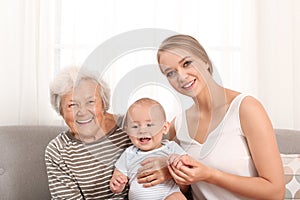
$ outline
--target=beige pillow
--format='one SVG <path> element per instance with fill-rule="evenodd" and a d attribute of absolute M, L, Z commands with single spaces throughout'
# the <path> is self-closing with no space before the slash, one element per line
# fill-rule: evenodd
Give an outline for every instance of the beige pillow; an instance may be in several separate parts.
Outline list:
<path fill-rule="evenodd" d="M 287 200 L 291 199 L 296 200 L 300 200 L 300 154 L 281 154 L 281 158 L 283 163 L 284 171 L 286 186 L 286 190 L 285 199 Z"/>

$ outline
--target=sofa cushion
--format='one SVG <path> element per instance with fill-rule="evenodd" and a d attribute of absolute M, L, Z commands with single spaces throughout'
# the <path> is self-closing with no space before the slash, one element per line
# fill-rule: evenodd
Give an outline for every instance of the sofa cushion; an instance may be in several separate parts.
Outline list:
<path fill-rule="evenodd" d="M 282 162 L 283 162 L 284 172 L 285 177 L 286 189 L 285 199 L 287 200 L 290 199 L 300 199 L 300 154 L 281 154 Z"/>
<path fill-rule="evenodd" d="M 61 132 L 61 131 L 66 130 L 66 127 L 60 126 L 2 126 L 0 129 L 0 144 L 1 148 L 0 159 L 0 189 L 1 199 L 11 200 L 20 199 L 44 199 L 50 199 L 50 193 L 48 189 L 48 183 L 44 158 L 45 149 L 49 141 Z"/>

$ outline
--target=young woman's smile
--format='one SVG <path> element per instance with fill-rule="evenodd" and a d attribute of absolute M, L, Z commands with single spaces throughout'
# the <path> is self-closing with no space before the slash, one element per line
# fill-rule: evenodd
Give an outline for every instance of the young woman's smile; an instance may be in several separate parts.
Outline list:
<path fill-rule="evenodd" d="M 206 67 L 202 66 L 204 62 L 196 60 L 194 57 L 183 51 L 172 51 L 165 51 L 160 53 L 160 61 L 159 59 L 161 70 L 168 80 L 171 85 L 179 92 L 184 95 L 193 97 L 197 95 L 202 89 L 206 85 L 206 81 L 203 78 L 203 76 L 200 71 L 203 67 L 203 69 Z"/>

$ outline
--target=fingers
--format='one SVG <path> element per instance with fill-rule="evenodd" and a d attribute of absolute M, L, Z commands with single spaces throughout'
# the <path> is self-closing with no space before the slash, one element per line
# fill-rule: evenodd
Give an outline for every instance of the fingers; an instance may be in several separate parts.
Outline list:
<path fill-rule="evenodd" d="M 179 160 L 181 156 L 177 154 L 170 154 L 168 157 L 168 164 L 171 164 L 178 161 Z"/>
<path fill-rule="evenodd" d="M 142 176 L 149 176 L 147 175 L 152 174 L 155 169 L 154 164 L 155 159 L 153 158 L 149 158 L 145 159 L 141 164 L 141 166 L 138 170 L 138 174 Z"/>
<path fill-rule="evenodd" d="M 183 155 L 171 154 L 168 158 L 168 164 L 179 169 L 180 169 L 180 167 L 184 165 L 185 166 L 193 167 L 197 165 L 197 163 L 194 159 L 187 155 Z"/>
<path fill-rule="evenodd" d="M 155 160 L 155 158 L 153 157 L 149 157 L 151 158 L 147 158 L 141 162 L 141 166 L 145 166 L 144 165 L 154 162 L 152 161 Z"/>
<path fill-rule="evenodd" d="M 189 174 L 186 173 L 180 170 L 183 168 L 186 168 L 186 166 L 181 167 L 180 169 L 176 168 L 171 165 L 169 166 L 168 167 L 169 171 L 171 175 L 172 176 L 176 183 L 184 185 L 189 185 L 190 183 L 189 178 Z"/>
<path fill-rule="evenodd" d="M 151 187 L 159 184 L 163 182 L 164 181 L 163 179 L 155 178 L 155 175 L 151 175 L 149 176 L 148 176 L 138 179 L 138 183 L 143 184 L 143 187 Z"/>
<path fill-rule="evenodd" d="M 139 169 L 138 172 L 137 178 L 143 180 L 141 181 L 146 180 L 145 178 L 149 176 L 153 175 L 153 171 L 150 169 L 146 169 L 142 167 L 142 168 Z"/>
<path fill-rule="evenodd" d="M 138 183 L 143 184 L 144 187 L 150 187 L 161 183 L 171 178 L 171 176 L 168 170 L 167 165 L 167 157 L 166 157 L 160 156 L 162 157 L 157 157 L 149 158 L 145 159 L 142 163 L 142 167 L 138 170 L 138 176 L 137 174 Z"/>
<path fill-rule="evenodd" d="M 157 180 L 152 180 L 154 181 L 147 182 L 143 184 L 143 187 L 147 187 L 145 188 L 150 187 L 160 184 L 161 183 Z"/>
<path fill-rule="evenodd" d="M 148 187 L 162 183 L 165 181 L 170 179 L 171 177 L 171 176 L 167 167 L 161 169 L 150 173 L 146 173 L 138 174 L 137 179 L 138 177 L 138 183 L 142 184 L 146 187 Z"/>
<path fill-rule="evenodd" d="M 156 180 L 156 178 L 154 174 L 149 175 L 140 177 L 139 176 L 138 174 L 138 183 L 145 184 L 145 183 L 149 183 L 155 180 Z"/>
<path fill-rule="evenodd" d="M 156 179 L 154 174 L 150 174 L 152 175 L 142 176 L 144 177 L 138 177 L 138 183 L 143 184 L 144 187 L 150 187 L 156 185 L 160 183 L 160 181 Z"/>
<path fill-rule="evenodd" d="M 191 157 L 187 155 L 181 155 L 183 156 L 175 155 L 174 154 L 169 156 L 168 161 L 170 164 L 168 168 L 170 173 L 173 178 L 178 184 L 187 185 L 192 183 L 195 178 L 195 174 L 199 174 L 199 169 L 200 164 Z"/>
<path fill-rule="evenodd" d="M 197 161 L 195 160 L 191 157 L 187 155 L 182 155 L 180 159 L 183 164 L 187 166 L 191 166 L 192 167 L 197 166 Z"/>
<path fill-rule="evenodd" d="M 121 184 L 126 184 L 127 182 L 127 178 L 123 176 L 119 176 L 118 178 L 117 176 L 117 180 L 116 178 L 117 182 L 119 182 Z"/>
<path fill-rule="evenodd" d="M 110 185 L 111 191 L 115 193 L 118 192 L 120 185 L 118 185 L 114 182 L 111 182 Z"/>
<path fill-rule="evenodd" d="M 142 166 L 140 170 L 157 170 L 159 169 L 167 166 L 167 157 L 161 156 L 157 156 L 159 157 L 154 157 L 148 158 L 142 161 L 144 162 L 141 163 L 141 167 Z"/>
<path fill-rule="evenodd" d="M 121 176 L 117 177 L 115 177 L 115 178 L 111 180 L 110 185 L 111 190 L 115 193 L 119 193 L 122 192 L 125 187 L 125 186 L 127 182 L 127 178 L 125 178 Z"/>
<path fill-rule="evenodd" d="M 154 157 L 145 159 L 142 163 L 140 168 L 138 170 L 138 179 L 141 178 L 152 175 L 154 175 L 158 178 L 155 179 L 158 179 L 160 175 L 161 176 L 165 177 L 169 177 L 168 171 L 167 168 L 167 157 L 166 157 L 160 156 L 162 157 Z"/>
<path fill-rule="evenodd" d="M 178 159 L 178 157 L 174 158 L 174 157 L 170 158 L 173 163 L 168 168 L 172 176 L 177 183 L 185 185 L 190 184 L 197 182 L 202 181 L 208 178 L 212 172 L 211 171 L 208 167 L 204 165 L 200 162 L 187 155 L 185 155 L 180 157 L 180 159 Z"/>
<path fill-rule="evenodd" d="M 111 191 L 115 193 L 118 191 L 120 185 L 117 184 L 120 184 L 116 182 L 118 181 L 111 181 L 110 184 Z"/>
<path fill-rule="evenodd" d="M 122 176 L 117 176 L 119 177 L 115 177 L 115 178 L 111 180 L 111 183 L 114 185 L 112 186 L 118 187 L 122 185 L 125 185 L 127 182 L 127 178 L 125 178 Z"/>
<path fill-rule="evenodd" d="M 168 161 L 170 166 L 171 164 L 172 166 L 178 168 L 179 170 L 182 165 L 183 167 L 183 164 L 181 160 L 181 156 L 176 155 L 172 155 L 169 159 Z"/>
<path fill-rule="evenodd" d="M 144 165 L 139 169 L 139 173 L 137 177 L 140 184 L 143 184 L 144 187 L 150 187 L 161 183 L 168 179 L 172 176 L 176 182 L 183 185 L 187 185 L 190 184 L 192 175 L 190 172 L 194 165 L 196 164 L 192 158 L 186 155 L 182 155 L 182 156 L 174 154 L 173 154 L 168 157 L 168 162 L 167 160 L 166 164 L 169 164 L 168 167 L 161 168 L 157 170 L 155 166 L 156 161 L 157 163 L 157 158 L 151 158 L 145 159 L 143 163 Z"/>

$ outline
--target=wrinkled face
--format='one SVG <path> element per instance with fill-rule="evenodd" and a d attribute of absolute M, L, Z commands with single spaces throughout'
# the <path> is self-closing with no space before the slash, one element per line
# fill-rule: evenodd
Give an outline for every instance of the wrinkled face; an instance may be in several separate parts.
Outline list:
<path fill-rule="evenodd" d="M 159 63 L 161 70 L 168 80 L 172 87 L 180 93 L 187 96 L 194 97 L 201 92 L 203 88 L 207 85 L 205 76 L 206 77 L 210 76 L 208 70 L 207 70 L 209 65 L 201 60 L 201 59 L 186 51 L 182 50 L 175 49 L 171 51 L 166 51 L 160 52 L 160 56 Z"/>
<path fill-rule="evenodd" d="M 127 120 L 126 131 L 133 144 L 140 149 L 144 151 L 149 151 L 161 147 L 162 145 L 161 143 L 163 135 L 167 133 L 169 128 L 169 124 L 165 120 L 161 110 L 158 106 L 152 103 L 143 103 L 143 105 L 139 104 L 134 104 L 136 105 L 131 106 L 127 113 Z"/>
<path fill-rule="evenodd" d="M 73 89 L 73 90 L 62 96 L 61 105 L 61 113 L 65 121 L 75 135 L 75 137 L 82 138 L 87 138 L 95 136 L 99 132 L 100 128 L 99 123 L 103 117 L 103 106 L 102 99 L 99 93 L 99 85 L 95 82 L 91 80 L 81 80 L 77 87 Z"/>

